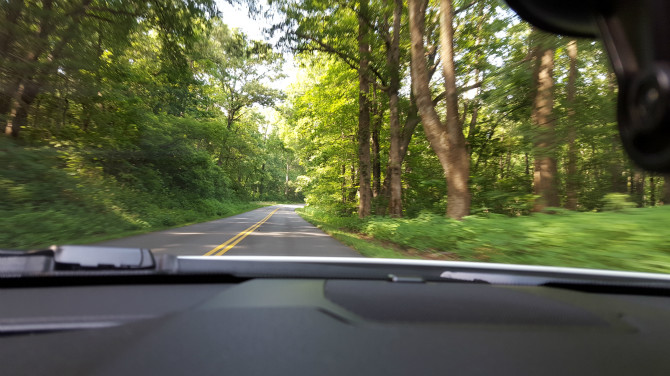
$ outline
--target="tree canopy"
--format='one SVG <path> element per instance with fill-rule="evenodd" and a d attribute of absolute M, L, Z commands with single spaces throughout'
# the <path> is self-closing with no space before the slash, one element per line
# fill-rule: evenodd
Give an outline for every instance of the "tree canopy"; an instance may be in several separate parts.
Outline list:
<path fill-rule="evenodd" d="M 88 192 L 110 212 L 130 218 L 135 197 L 161 197 L 168 208 L 213 208 L 222 202 L 257 200 L 305 200 L 343 215 L 409 217 L 429 212 L 459 219 L 471 215 L 493 213 L 517 216 L 558 207 L 581 211 L 606 210 L 618 200 L 629 200 L 642 207 L 667 202 L 670 191 L 663 176 L 642 172 L 628 161 L 619 143 L 615 123 L 616 83 L 600 42 L 549 35 L 530 27 L 496 0 L 379 0 L 333 1 L 273 0 L 264 9 L 255 1 L 244 3 L 257 18 L 270 13 L 277 22 L 265 31 L 276 43 L 253 39 L 224 23 L 211 0 L 148 0 L 143 2 L 92 0 L 6 0 L 0 6 L 0 116 L 3 166 L 35 166 L 20 153 L 39 149 L 68 182 L 59 188 L 59 199 L 75 201 L 71 187 L 99 187 Z M 8 212 L 35 211 L 45 206 L 49 182 L 36 183 L 40 175 L 21 176 L 3 170 L 0 187 Z M 300 65 L 298 79 L 288 87 L 279 87 L 288 56 Z M 102 200 L 100 191 L 117 198 Z"/>

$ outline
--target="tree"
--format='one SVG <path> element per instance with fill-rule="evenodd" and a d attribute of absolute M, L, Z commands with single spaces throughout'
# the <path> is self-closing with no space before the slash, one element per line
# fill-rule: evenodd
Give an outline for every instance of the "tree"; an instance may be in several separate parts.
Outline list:
<path fill-rule="evenodd" d="M 576 117 L 575 100 L 577 72 L 577 57 L 578 49 L 576 40 L 569 40 L 567 47 L 567 51 L 569 58 L 569 68 L 567 88 L 567 96 L 568 116 L 567 120 L 568 126 L 568 156 L 566 178 L 566 192 L 567 198 L 565 208 L 572 210 L 577 210 L 577 173 L 576 169 L 577 159 L 576 132 L 575 115 Z"/>
<path fill-rule="evenodd" d="M 199 47 L 202 57 L 199 62 L 202 66 L 202 73 L 203 79 L 213 86 L 217 94 L 214 99 L 223 110 L 226 118 L 226 127 L 231 130 L 235 122 L 240 119 L 244 110 L 249 108 L 256 104 L 268 107 L 274 105 L 282 96 L 279 90 L 270 87 L 269 83 L 282 77 L 283 59 L 281 55 L 273 51 L 272 47 L 266 43 L 258 41 L 249 41 L 245 35 L 237 31 L 232 31 L 219 20 L 214 19 L 210 38 L 204 45 Z"/>
<path fill-rule="evenodd" d="M 670 205 L 670 175 L 664 175 L 663 177 L 664 179 L 662 195 L 663 204 L 666 205 Z"/>
<path fill-rule="evenodd" d="M 399 103 L 400 79 L 400 32 L 403 7 L 402 0 L 393 0 L 392 32 L 384 34 L 386 42 L 387 57 L 387 61 L 390 77 L 388 90 L 390 114 L 389 116 L 390 140 L 389 163 L 389 214 L 393 217 L 398 217 L 402 216 L 402 184 L 401 177 L 402 161 L 404 157 L 403 148 L 403 136 L 410 138 L 414 130 L 407 135 L 403 135 L 403 130 L 400 123 Z M 416 126 L 415 122 L 412 126 Z"/>
<path fill-rule="evenodd" d="M 371 173 L 370 142 L 370 105 L 369 101 L 370 89 L 369 74 L 368 70 L 369 62 L 369 52 L 370 46 L 368 41 L 369 35 L 369 29 L 366 20 L 368 12 L 368 0 L 360 0 L 358 20 L 358 42 L 359 54 L 358 58 L 359 64 L 358 68 L 359 86 L 358 145 L 359 169 L 359 208 L 358 213 L 361 218 L 370 215 L 372 204 Z"/>
<path fill-rule="evenodd" d="M 359 106 L 361 125 L 360 151 L 364 153 L 359 160 L 359 173 L 368 176 L 367 169 L 368 161 L 365 137 L 369 108 L 374 108 L 374 123 L 371 129 L 373 154 L 372 158 L 373 192 L 377 194 L 377 213 L 385 212 L 381 206 L 388 202 L 393 216 L 402 216 L 402 194 L 401 165 L 418 120 L 415 106 L 409 106 L 409 112 L 404 116 L 406 121 L 402 125 L 400 107 L 402 99 L 399 95 L 403 73 L 406 67 L 402 59 L 408 52 L 402 40 L 402 16 L 404 8 L 402 1 L 383 1 L 350 3 L 314 2 L 307 3 L 277 2 L 282 13 L 286 14 L 289 21 L 276 27 L 285 31 L 283 41 L 295 51 L 304 52 L 323 52 L 336 57 L 360 74 L 363 61 L 365 66 L 367 83 L 360 82 L 361 93 L 370 93 L 369 87 L 380 88 L 388 98 L 390 138 L 389 162 L 384 175 L 384 184 L 377 188 L 383 175 L 380 156 L 379 123 L 383 119 L 385 100 L 375 89 L 372 95 L 368 94 L 361 96 L 360 100 L 363 105 Z M 368 198 L 367 179 L 359 177 L 360 185 L 359 201 L 366 212 Z M 357 36 L 352 30 L 362 31 Z M 354 30 L 354 20 L 358 27 Z M 361 47 L 360 42 L 368 45 Z"/>
<path fill-rule="evenodd" d="M 409 0 L 410 31 L 412 46 L 412 72 L 413 92 L 417 100 L 417 105 L 424 129 L 432 148 L 437 155 L 444 170 L 447 182 L 447 216 L 457 219 L 469 214 L 470 206 L 470 194 L 468 186 L 469 170 L 469 159 L 461 126 L 458 113 L 458 94 L 456 86 L 453 45 L 452 4 L 450 0 L 441 0 L 440 7 L 441 53 L 447 103 L 447 119 L 446 124 L 442 123 L 436 111 L 430 92 L 428 71 L 426 66 L 424 42 L 425 16 L 427 1 Z"/>
<path fill-rule="evenodd" d="M 26 125 L 32 105 L 41 93 L 49 90 L 61 72 L 68 72 L 70 67 L 81 65 L 92 57 L 87 54 L 100 38 L 108 38 L 101 34 L 101 30 L 109 31 L 109 37 L 118 40 L 127 39 L 129 33 L 142 22 L 150 23 L 159 30 L 162 41 L 162 54 L 172 62 L 162 66 L 175 72 L 184 67 L 183 50 L 189 48 L 196 34 L 194 30 L 199 23 L 194 20 L 206 14 L 216 14 L 215 8 L 211 0 L 169 1 L 155 1 L 139 3 L 125 1 L 110 3 L 96 0 L 65 1 L 61 0 L 47 0 L 40 3 L 28 3 L 10 2 L 2 17 L 9 21 L 0 25 L 0 42 L 3 52 L 0 64 L 3 72 L 0 76 L 0 117 L 5 123 L 5 133 L 17 137 Z"/>
<path fill-rule="evenodd" d="M 301 189 L 305 194 L 308 203 L 337 208 L 339 212 L 348 214 L 359 209 L 356 197 L 358 189 L 357 173 L 358 153 L 358 82 L 356 72 L 338 59 L 322 54 L 313 60 L 304 57 L 305 73 L 302 80 L 291 87 L 288 93 L 287 102 L 282 109 L 283 120 L 280 125 L 282 141 L 290 148 L 294 150 L 301 166 L 304 166 L 305 172 L 303 178 L 298 178 L 301 182 Z"/>
<path fill-rule="evenodd" d="M 555 154 L 555 147 L 556 137 L 554 131 L 555 125 L 553 116 L 554 94 L 553 70 L 554 66 L 554 51 L 551 45 L 551 40 L 546 35 L 542 35 L 539 31 L 533 30 L 533 38 L 534 44 L 535 77 L 534 82 L 535 92 L 533 105 L 532 120 L 535 129 L 534 142 L 534 152 L 535 156 L 534 167 L 534 193 L 540 197 L 535 201 L 534 210 L 539 212 L 548 206 L 555 207 L 559 206 L 559 200 L 557 188 L 557 168 Z"/>

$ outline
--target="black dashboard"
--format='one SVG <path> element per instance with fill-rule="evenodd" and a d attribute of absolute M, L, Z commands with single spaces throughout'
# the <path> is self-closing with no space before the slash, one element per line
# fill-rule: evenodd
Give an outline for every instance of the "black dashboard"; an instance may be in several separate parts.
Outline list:
<path fill-rule="evenodd" d="M 109 375 L 142 374 L 179 375 L 432 375 L 537 374 L 667 375 L 670 371 L 667 346 L 670 335 L 670 297 L 598 293 L 542 286 L 498 286 L 485 283 L 301 278 L 258 278 L 226 283 L 205 283 L 201 277 L 197 283 L 11 287 L 0 289 L 0 361 L 3 375 Z"/>

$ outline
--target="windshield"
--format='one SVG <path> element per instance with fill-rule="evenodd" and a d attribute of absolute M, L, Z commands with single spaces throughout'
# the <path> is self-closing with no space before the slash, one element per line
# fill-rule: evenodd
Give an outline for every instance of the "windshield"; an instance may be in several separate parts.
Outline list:
<path fill-rule="evenodd" d="M 146 248 L 158 253 L 198 256 L 306 256 L 381 257 L 542 265 L 661 272 L 670 272 L 670 240 L 658 231 L 670 226 L 670 177 L 642 171 L 627 159 L 616 129 L 617 81 L 600 41 L 549 35 L 520 20 L 505 4 L 497 0 L 377 1 L 340 2 L 287 0 L 229 2 L 204 0 L 133 1 L 77 0 L 3 0 L 0 4 L 0 168 L 0 249 L 36 250 L 64 244 Z"/>

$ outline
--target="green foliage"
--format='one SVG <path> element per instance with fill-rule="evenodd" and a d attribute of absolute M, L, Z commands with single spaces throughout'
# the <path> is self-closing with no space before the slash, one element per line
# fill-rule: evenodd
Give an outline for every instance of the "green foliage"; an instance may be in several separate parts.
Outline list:
<path fill-rule="evenodd" d="M 318 209 L 310 205 L 296 211 L 307 216 L 312 220 L 322 223 L 327 223 L 328 226 L 348 231 L 360 232 L 366 224 L 366 219 L 361 219 L 356 215 L 351 215 L 343 216 L 342 213 L 332 209 Z"/>
<path fill-rule="evenodd" d="M 636 207 L 636 204 L 630 201 L 630 197 L 625 194 L 615 193 L 612 193 L 605 195 L 604 200 L 603 211 L 619 211 L 625 209 L 632 208 Z"/>
<path fill-rule="evenodd" d="M 364 54 L 370 61 L 372 127 L 379 134 L 378 153 L 381 184 L 387 177 L 390 143 L 389 77 L 401 76 L 398 110 L 402 124 L 412 113 L 407 9 L 403 9 L 399 33 L 399 70 L 394 72 L 386 52 L 391 44 L 393 1 L 370 1 L 366 13 L 342 2 L 275 0 L 270 3 L 285 19 L 274 27 L 281 44 L 295 52 L 302 67 L 299 80 L 285 94 L 271 84 L 282 76 L 283 56 L 266 43 L 255 41 L 221 23 L 210 0 L 128 2 L 124 0 L 111 3 L 93 0 L 84 12 L 82 3 L 52 0 L 39 2 L 10 1 L 5 9 L 21 13 L 0 22 L 0 126 L 26 114 L 15 140 L 0 138 L 1 247 L 28 248 L 126 232 L 147 230 L 226 215 L 255 206 L 249 200 L 308 201 L 302 213 L 348 243 L 379 257 L 405 257 L 412 254 L 387 250 L 377 242 L 387 242 L 428 255 L 474 260 L 660 270 L 667 266 L 663 254 L 668 244 L 651 229 L 664 223 L 666 208 L 642 211 L 627 208 L 670 201 L 670 189 L 663 190 L 666 178 L 637 172 L 624 156 L 614 125 L 616 86 L 601 44 L 579 40 L 575 100 L 568 101 L 567 88 L 570 61 L 566 53 L 567 38 L 555 37 L 533 40 L 535 34 L 497 0 L 455 1 L 454 42 L 460 118 L 470 157 L 471 216 L 459 223 L 442 218 L 448 195 L 443 169 L 420 125 L 413 132 L 402 167 L 403 220 L 382 217 L 389 199 L 380 191 L 374 201 L 377 216 L 361 220 L 354 214 L 358 205 L 358 61 Z M 568 200 L 567 182 L 577 182 L 577 214 L 552 207 L 547 213 L 530 215 L 536 196 L 533 188 L 536 129 L 532 126 L 534 46 L 540 43 L 555 47 L 553 77 L 555 135 L 550 152 L 557 160 L 556 188 L 564 204 Z M 426 32 L 427 54 L 439 53 L 438 7 L 432 1 L 427 8 Z M 370 51 L 358 51 L 358 16 L 368 24 Z M 431 85 L 433 99 L 443 91 L 438 64 Z M 577 161 L 574 175 L 568 177 L 567 160 L 571 153 Z M 645 261 L 632 266 L 631 251 L 639 251 Z M 443 119 L 446 115 L 442 99 L 434 108 Z M 567 145 L 570 134 L 574 139 L 574 152 Z"/>
<path fill-rule="evenodd" d="M 351 216 L 344 218 L 330 211 L 315 208 L 311 206 L 307 206 L 296 210 L 304 219 L 326 232 L 344 244 L 349 246 L 355 249 L 363 255 L 367 257 L 386 258 L 407 258 L 407 255 L 387 247 L 369 238 L 363 238 L 359 233 L 351 231 L 359 230 L 366 221 L 360 219 L 356 216 Z"/>
<path fill-rule="evenodd" d="M 357 159 L 356 153 L 357 101 L 357 89 L 354 72 L 340 62 L 329 59 L 319 65 L 314 65 L 303 79 L 289 91 L 288 102 L 282 109 L 284 120 L 280 125 L 280 136 L 284 143 L 296 151 L 295 157 L 305 169 L 300 185 L 308 203 L 337 207 L 343 212 L 349 212 L 357 206 L 356 199 L 357 185 L 355 169 L 352 165 Z"/>
<path fill-rule="evenodd" d="M 215 19 L 212 23 L 209 38 L 200 40 L 196 50 L 199 57 L 197 75 L 201 77 L 211 95 L 210 104 L 217 104 L 223 110 L 228 130 L 232 130 L 234 124 L 242 118 L 243 112 L 250 109 L 254 104 L 269 107 L 284 96 L 280 91 L 269 86 L 269 83 L 283 77 L 282 70 L 283 58 L 281 54 L 274 52 L 270 45 L 263 42 L 250 40 L 242 33 L 236 30 L 231 30 L 219 20 Z"/>
<path fill-rule="evenodd" d="M 102 237 L 118 235 L 131 231 L 147 231 L 235 214 L 261 206 L 233 198 L 223 199 L 201 197 L 176 190 L 154 192 L 136 189 L 139 185 L 122 184 L 109 176 L 103 175 L 99 169 L 81 169 L 76 173 L 65 165 L 72 161 L 72 150 L 65 149 L 57 150 L 47 147 L 37 147 L 25 148 L 8 139 L 0 138 L 0 161 L 6 168 L 0 169 L 0 195 L 4 198 L 0 207 L 0 226 L 5 230 L 0 233 L 0 249 L 20 249 L 41 248 L 52 244 L 79 243 Z"/>
<path fill-rule="evenodd" d="M 232 31 L 216 17 L 216 10 L 211 0 L 163 1 L 138 4 L 125 1 L 106 3 L 94 0 L 85 13 L 81 4 L 56 0 L 38 3 L 13 2 L 21 16 L 0 24 L 3 42 L 0 60 L 0 126 L 17 121 L 11 106 L 22 106 L 27 114 L 24 124 L 11 140 L 0 135 L 0 193 L 3 197 L 1 247 L 28 248 L 126 232 L 148 230 L 233 214 L 257 206 L 252 200 L 302 200 L 296 180 L 302 171 L 295 161 L 295 152 L 284 144 L 256 105 L 271 107 L 283 94 L 268 85 L 280 76 L 282 57 L 266 43 L 251 40 L 239 31 Z M 24 56 L 34 56 L 34 61 L 27 62 Z"/>
<path fill-rule="evenodd" d="M 444 258 L 470 261 L 628 270 L 666 273 L 670 271 L 670 241 L 663 231 L 670 225 L 670 207 L 634 209 L 622 212 L 581 213 L 562 210 L 560 214 L 536 214 L 529 216 L 513 217 L 491 214 L 487 217 L 471 216 L 459 221 L 428 213 L 424 213 L 413 219 L 396 219 L 376 217 L 355 221 L 351 219 L 342 220 L 323 210 L 309 207 L 300 214 L 319 223 L 324 228 L 345 231 L 356 231 L 377 240 L 415 250 L 425 257 L 440 256 Z M 364 248 L 359 248 L 354 244 L 359 251 L 366 255 Z"/>
<path fill-rule="evenodd" d="M 477 89 L 460 91 L 461 119 L 470 155 L 470 185 L 472 214 L 494 213 L 515 216 L 531 214 L 536 197 L 533 185 L 536 151 L 533 145 L 539 133 L 530 120 L 534 100 L 532 47 L 535 42 L 554 48 L 553 86 L 555 129 L 551 152 L 558 166 L 554 184 L 563 206 L 568 201 L 567 181 L 574 181 L 577 186 L 577 211 L 607 210 L 606 195 L 613 192 L 632 194 L 638 206 L 653 205 L 662 200 L 660 179 L 643 175 L 640 187 L 634 187 L 635 170 L 624 155 L 615 126 L 616 83 L 611 73 L 605 52 L 598 42 L 578 40 L 576 91 L 573 103 L 567 100 L 567 84 L 570 64 L 565 47 L 569 40 L 565 38 L 531 33 L 531 27 L 518 19 L 499 2 L 483 0 L 474 3 L 454 1 L 456 8 L 463 7 L 455 16 L 455 51 L 457 58 L 457 84 L 461 87 L 477 84 Z M 283 38 L 287 44 L 299 51 L 305 77 L 289 92 L 289 99 L 283 109 L 282 140 L 298 152 L 296 156 L 305 169 L 301 187 L 309 203 L 336 209 L 347 214 L 357 207 L 358 159 L 356 143 L 358 92 L 351 57 L 356 55 L 356 34 L 341 25 L 353 23 L 351 10 L 339 4 L 318 2 L 278 1 L 276 5 L 292 22 L 277 27 L 289 33 Z M 422 212 L 443 214 L 448 193 L 442 167 L 419 125 L 412 136 L 402 168 L 403 215 L 414 218 Z M 388 3 L 370 2 L 369 26 L 376 32 L 371 37 L 371 65 L 379 71 L 370 75 L 376 85 L 384 86 L 387 70 L 383 40 L 384 30 L 388 31 L 390 8 Z M 381 180 L 386 179 L 389 147 L 388 98 L 382 91 L 371 96 L 372 106 L 382 110 L 373 116 L 381 120 L 380 144 Z M 576 130 L 574 136 L 576 166 L 574 176 L 568 176 L 567 164 L 570 152 L 568 142 L 571 126 Z M 435 8 L 429 5 L 426 30 L 428 40 L 436 36 Z M 401 34 L 402 65 L 407 63 L 407 19 L 404 13 Z M 411 99 L 409 90 L 401 90 L 400 111 L 405 117 Z M 433 78 L 433 97 L 443 90 L 440 80 Z M 389 197 L 377 197 L 375 201 L 383 212 Z M 435 110 L 444 118 L 444 107 L 441 101 Z"/>

